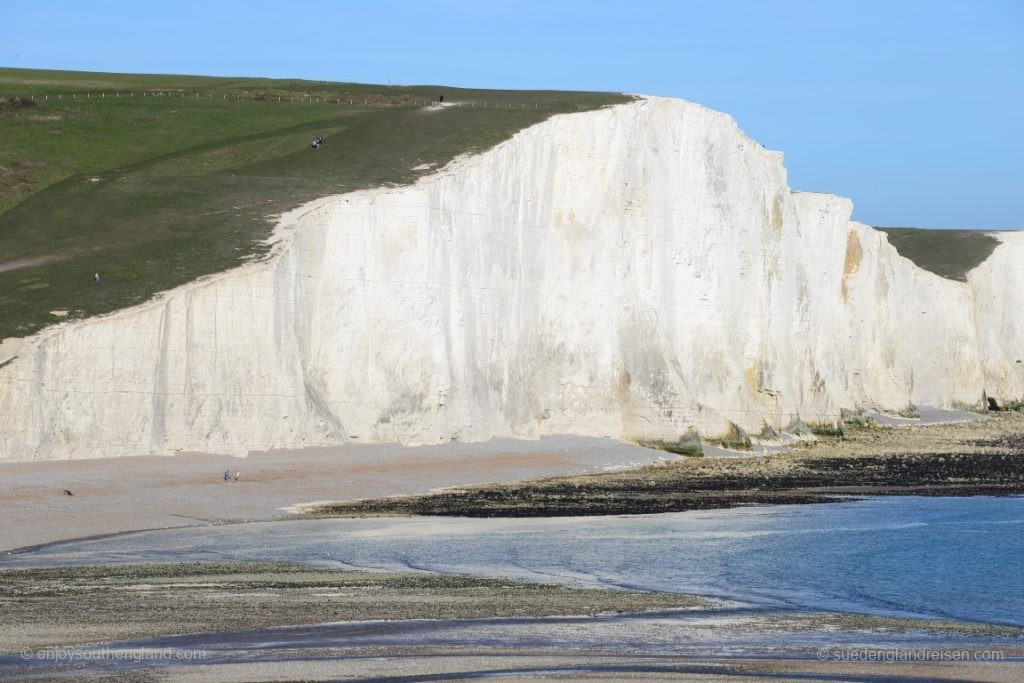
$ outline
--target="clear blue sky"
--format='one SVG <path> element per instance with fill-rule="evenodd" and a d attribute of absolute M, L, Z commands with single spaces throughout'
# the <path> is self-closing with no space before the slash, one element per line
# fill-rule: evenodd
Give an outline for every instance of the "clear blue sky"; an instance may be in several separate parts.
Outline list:
<path fill-rule="evenodd" d="M 785 152 L 792 187 L 831 192 L 854 198 L 856 218 L 870 224 L 939 227 L 1024 228 L 1024 0 L 904 1 L 676 1 L 400 0 L 194 2 L 0 0 L 0 65 L 102 71 L 239 75 L 485 87 L 613 90 L 682 97 L 732 114 L 748 134 L 769 147 Z"/>

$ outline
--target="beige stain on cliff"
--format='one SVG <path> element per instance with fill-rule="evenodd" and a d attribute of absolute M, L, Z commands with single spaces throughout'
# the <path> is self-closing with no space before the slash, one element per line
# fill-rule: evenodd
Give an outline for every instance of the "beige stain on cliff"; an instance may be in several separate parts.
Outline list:
<path fill-rule="evenodd" d="M 782 233 L 783 217 L 782 198 L 777 194 L 774 198 L 771 209 L 771 226 L 776 237 L 780 237 Z"/>
<path fill-rule="evenodd" d="M 855 230 L 850 230 L 848 234 L 841 289 L 844 303 L 848 302 L 848 293 L 849 295 L 848 282 L 849 278 L 854 275 L 860 266 L 863 256 L 863 252 L 858 234 Z"/>

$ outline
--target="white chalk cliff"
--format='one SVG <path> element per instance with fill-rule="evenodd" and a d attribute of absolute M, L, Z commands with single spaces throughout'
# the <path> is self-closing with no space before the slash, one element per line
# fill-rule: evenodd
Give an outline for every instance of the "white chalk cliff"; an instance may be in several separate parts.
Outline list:
<path fill-rule="evenodd" d="M 554 117 L 477 156 L 462 159 L 411 186 L 353 193 L 318 200 L 282 218 L 284 233 L 269 258 L 172 290 L 154 301 L 104 317 L 56 326 L 22 342 L 14 359 L 0 368 L 0 458 L 73 458 L 192 451 L 244 454 L 247 450 L 375 441 L 422 443 L 570 433 L 624 438 L 676 438 L 692 429 L 714 438 L 736 426 L 751 433 L 837 419 L 842 409 L 977 404 L 984 393 L 1004 399 L 1024 397 L 1024 234 L 1000 233 L 997 250 L 961 284 L 922 270 L 897 254 L 883 233 L 852 221 L 849 199 L 789 190 L 781 156 L 746 137 L 729 116 L 679 100 L 645 99 L 601 110 Z"/>

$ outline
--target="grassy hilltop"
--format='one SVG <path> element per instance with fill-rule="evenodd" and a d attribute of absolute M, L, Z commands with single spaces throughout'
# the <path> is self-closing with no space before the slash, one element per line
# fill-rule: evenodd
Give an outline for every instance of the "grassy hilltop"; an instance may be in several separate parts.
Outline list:
<path fill-rule="evenodd" d="M 133 75 L 0 69 L 0 304 L 0 338 L 26 335 L 60 319 L 50 311 L 69 311 L 72 318 L 104 313 L 145 301 L 156 293 L 233 266 L 262 252 L 259 242 L 269 234 L 274 215 L 324 195 L 411 181 L 426 171 L 415 167 L 442 165 L 459 154 L 483 150 L 552 115 L 627 101 L 626 95 L 602 93 L 468 90 L 436 86 L 396 87 L 309 81 L 157 75 Z M 446 101 L 467 104 L 432 113 L 423 106 L 443 92 Z M 310 150 L 310 140 L 320 134 L 327 140 L 319 151 Z M 103 283 L 94 286 L 93 273 L 100 272 Z"/>
<path fill-rule="evenodd" d="M 591 109 L 628 100 L 626 95 L 606 93 L 470 90 L 431 86 L 405 87 L 273 79 L 87 73 L 0 68 L 0 338 L 27 335 L 63 318 L 52 311 L 67 311 L 70 318 L 86 317 L 137 304 L 159 292 L 236 265 L 262 252 L 261 240 L 269 234 L 273 216 L 317 197 L 383 185 L 406 183 L 464 153 L 483 150 L 554 114 Z M 966 272 L 986 259 L 998 242 L 981 232 L 885 228 L 893 245 L 916 265 L 952 279 L 964 280 Z M 443 93 L 449 102 L 467 105 L 433 112 L 424 105 Z M 308 143 L 319 134 L 327 141 L 316 153 Z M 92 284 L 95 272 L 101 273 L 102 284 Z"/>
<path fill-rule="evenodd" d="M 887 233 L 889 242 L 902 255 L 919 267 L 949 279 L 966 282 L 968 272 L 985 261 L 999 244 L 999 240 L 985 232 L 970 230 L 939 230 L 899 227 L 879 227 L 878 229 Z"/>

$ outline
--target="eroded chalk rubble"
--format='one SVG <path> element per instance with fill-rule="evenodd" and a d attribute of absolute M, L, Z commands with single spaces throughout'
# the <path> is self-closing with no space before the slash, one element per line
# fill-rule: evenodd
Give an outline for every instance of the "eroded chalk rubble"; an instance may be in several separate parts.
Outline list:
<path fill-rule="evenodd" d="M 781 156 L 746 137 L 729 116 L 678 99 L 643 99 L 602 110 L 552 117 L 479 156 L 462 159 L 412 185 L 321 198 L 281 218 L 281 236 L 270 258 L 175 289 L 144 305 L 96 319 L 59 325 L 21 343 L 15 359 L 0 368 L 0 457 L 11 459 L 87 457 L 190 451 L 244 453 L 251 449 L 381 441 L 423 443 L 565 433 L 627 438 L 676 438 L 692 429 L 710 437 L 833 420 L 845 409 L 901 409 L 910 403 L 942 406 L 977 405 L 984 393 L 1007 401 L 1024 395 L 1024 234 L 999 233 L 1000 247 L 961 284 L 922 270 L 898 255 L 881 232 L 851 221 L 851 202 L 841 197 L 789 190 Z"/>

